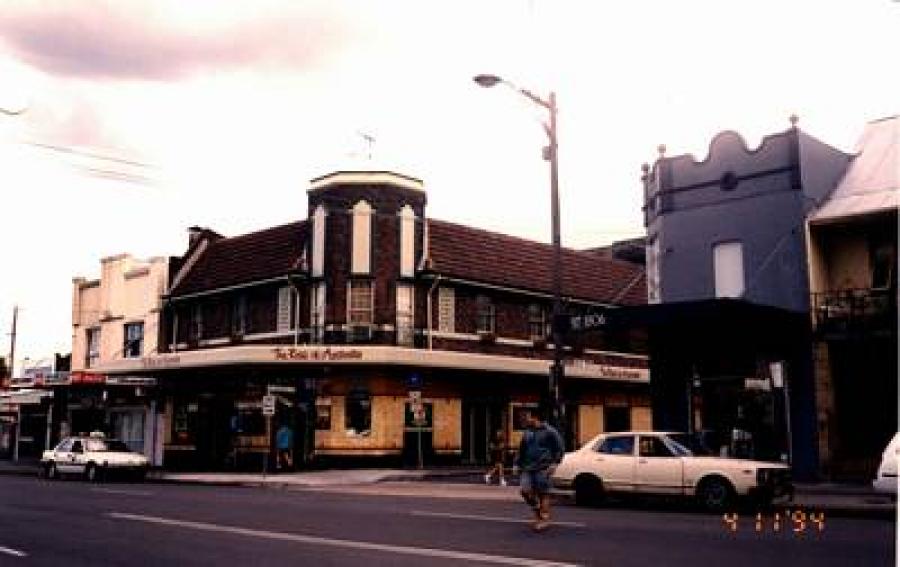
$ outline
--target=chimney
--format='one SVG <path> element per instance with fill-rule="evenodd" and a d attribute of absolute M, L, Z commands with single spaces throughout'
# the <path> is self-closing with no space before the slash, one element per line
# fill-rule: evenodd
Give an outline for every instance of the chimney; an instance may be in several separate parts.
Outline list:
<path fill-rule="evenodd" d="M 206 229 L 196 225 L 188 228 L 189 238 L 189 247 L 193 247 L 198 240 L 199 240 Z"/>

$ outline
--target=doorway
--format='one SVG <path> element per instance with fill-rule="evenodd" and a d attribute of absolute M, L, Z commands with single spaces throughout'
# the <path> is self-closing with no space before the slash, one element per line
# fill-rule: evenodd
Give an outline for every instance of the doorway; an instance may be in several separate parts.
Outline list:
<path fill-rule="evenodd" d="M 497 400 L 464 400 L 462 406 L 462 454 L 464 463 L 474 465 L 487 465 L 490 459 L 489 446 L 491 437 L 496 430 L 502 429 L 507 433 L 507 419 L 506 402 Z"/>

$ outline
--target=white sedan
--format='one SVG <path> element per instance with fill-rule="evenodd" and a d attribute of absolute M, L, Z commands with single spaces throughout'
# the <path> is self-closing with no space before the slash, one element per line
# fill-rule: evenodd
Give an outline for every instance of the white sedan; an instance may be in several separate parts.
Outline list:
<path fill-rule="evenodd" d="M 126 473 L 143 479 L 149 467 L 148 459 L 144 455 L 131 451 L 123 442 L 95 436 L 76 436 L 63 439 L 55 448 L 44 452 L 41 459 L 42 471 L 46 478 L 54 479 L 66 474 L 83 475 L 88 481 L 97 481 L 109 474 Z"/>
<path fill-rule="evenodd" d="M 694 497 L 707 509 L 718 511 L 727 510 L 737 497 L 750 497 L 761 503 L 770 503 L 774 498 L 793 494 L 789 467 L 778 463 L 695 455 L 687 446 L 687 435 L 675 433 L 651 432 L 618 432 L 599 435 L 574 452 L 567 453 L 551 478 L 555 488 L 574 490 L 577 504 L 596 504 L 608 493 L 655 494 Z"/>

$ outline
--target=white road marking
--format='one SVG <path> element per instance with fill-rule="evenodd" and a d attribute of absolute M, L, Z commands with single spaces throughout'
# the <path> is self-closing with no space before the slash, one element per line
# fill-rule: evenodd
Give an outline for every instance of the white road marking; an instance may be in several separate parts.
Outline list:
<path fill-rule="evenodd" d="M 11 555 L 17 557 L 27 557 L 27 553 L 17 550 L 11 548 L 0 546 L 0 553 Z"/>
<path fill-rule="evenodd" d="M 530 524 L 532 520 L 493 516 L 462 514 L 438 512 L 418 511 L 413 511 L 409 514 L 416 516 L 448 518 L 465 520 L 488 521 L 505 523 L 526 524 Z M 578 522 L 554 521 L 551 520 L 551 526 L 560 526 L 580 528 L 587 528 L 586 524 Z"/>
<path fill-rule="evenodd" d="M 495 555 L 431 548 L 425 548 L 349 540 L 280 532 L 274 532 L 224 525 L 173 519 L 137 514 L 111 512 L 106 514 L 112 518 L 205 531 L 227 533 L 259 538 L 370 551 L 378 551 L 406 555 L 510 565 L 520 565 L 534 567 L 571 567 L 575 564 L 528 558 Z"/>
<path fill-rule="evenodd" d="M 91 491 L 96 492 L 110 494 L 117 494 L 139 496 L 151 496 L 154 494 L 152 492 L 139 490 L 117 489 L 103 488 L 91 488 Z"/>

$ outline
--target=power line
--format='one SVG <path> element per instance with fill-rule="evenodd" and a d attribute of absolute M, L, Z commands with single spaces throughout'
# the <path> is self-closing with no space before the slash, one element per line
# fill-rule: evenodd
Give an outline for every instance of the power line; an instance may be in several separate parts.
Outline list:
<path fill-rule="evenodd" d="M 101 154 L 77 149 L 67 146 L 57 145 L 33 141 L 24 141 L 25 144 L 44 149 L 85 157 L 140 167 L 145 168 L 158 169 L 156 165 Z"/>

